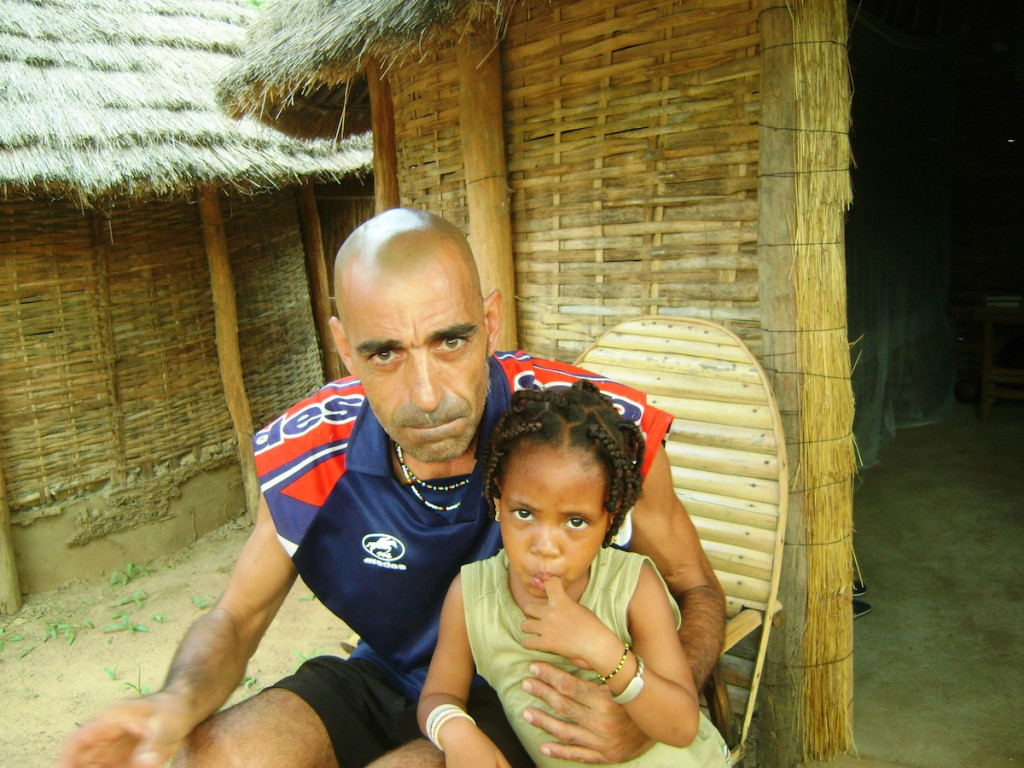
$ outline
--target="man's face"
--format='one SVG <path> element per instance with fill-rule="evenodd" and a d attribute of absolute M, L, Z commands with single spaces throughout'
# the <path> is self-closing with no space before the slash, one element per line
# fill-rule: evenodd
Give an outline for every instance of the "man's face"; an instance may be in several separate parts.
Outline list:
<path fill-rule="evenodd" d="M 500 313 L 500 299 L 491 296 L 482 303 L 459 260 L 443 258 L 403 274 L 354 271 L 345 284 L 343 325 L 332 323 L 340 353 L 349 371 L 361 380 L 374 413 L 390 437 L 409 455 L 420 462 L 449 462 L 461 457 L 473 444 L 484 409 L 489 380 L 487 362 Z"/>

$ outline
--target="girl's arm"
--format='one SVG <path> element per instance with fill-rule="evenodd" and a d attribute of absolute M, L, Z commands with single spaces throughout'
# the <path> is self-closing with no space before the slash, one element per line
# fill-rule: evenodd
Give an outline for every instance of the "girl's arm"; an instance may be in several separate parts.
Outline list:
<path fill-rule="evenodd" d="M 565 656 L 581 667 L 588 667 L 605 676 L 606 686 L 613 695 L 624 693 L 638 670 L 637 656 L 644 659 L 643 688 L 636 698 L 623 705 L 633 721 L 649 738 L 675 746 L 688 746 L 697 733 L 699 713 L 698 697 L 690 668 L 677 634 L 674 614 L 661 579 L 651 565 L 645 561 L 627 611 L 627 617 L 634 648 L 626 653 L 622 642 L 592 611 L 568 597 L 558 577 L 545 581 L 548 602 L 525 606 L 526 619 L 521 627 L 527 635 L 523 642 L 524 648 L 544 650 Z"/>
<path fill-rule="evenodd" d="M 460 577 L 455 577 L 444 602 L 440 622 L 439 638 L 433 654 L 427 677 L 417 706 L 417 718 L 421 731 L 429 737 L 428 722 L 431 712 L 441 705 L 453 705 L 464 713 L 475 670 L 465 619 Z M 448 716 L 438 720 L 441 724 L 436 733 L 437 744 L 444 749 L 447 768 L 458 766 L 511 768 L 494 743 L 468 717 Z"/>
<path fill-rule="evenodd" d="M 606 682 L 614 696 L 623 693 L 637 672 L 637 656 L 644 661 L 643 686 L 636 698 L 623 705 L 634 721 L 648 736 L 657 741 L 680 747 L 690 745 L 698 730 L 699 706 L 698 695 L 686 656 L 679 642 L 673 613 L 661 580 L 650 564 L 645 562 L 627 613 L 634 649 L 628 653 L 623 668 Z"/>

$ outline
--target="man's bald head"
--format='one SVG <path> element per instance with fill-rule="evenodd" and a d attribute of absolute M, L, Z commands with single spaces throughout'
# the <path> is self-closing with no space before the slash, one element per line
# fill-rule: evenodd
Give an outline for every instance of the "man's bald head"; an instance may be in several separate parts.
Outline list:
<path fill-rule="evenodd" d="M 345 313 L 348 302 L 347 291 L 357 285 L 362 289 L 368 282 L 375 283 L 402 275 L 407 276 L 442 261 L 464 271 L 477 301 L 482 301 L 478 270 L 469 243 L 458 228 L 444 219 L 426 211 L 402 208 L 395 208 L 384 212 L 363 223 L 347 238 L 338 251 L 335 262 L 335 297 L 340 319 L 345 322 Z"/>

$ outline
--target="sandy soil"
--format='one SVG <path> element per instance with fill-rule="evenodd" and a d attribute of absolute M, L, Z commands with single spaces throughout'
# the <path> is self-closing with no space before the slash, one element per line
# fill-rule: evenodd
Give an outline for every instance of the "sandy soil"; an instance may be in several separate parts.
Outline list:
<path fill-rule="evenodd" d="M 191 623 L 213 604 L 226 584 L 232 565 L 249 532 L 247 525 L 229 524 L 181 551 L 152 562 L 134 564 L 146 567 L 123 584 L 127 563 L 108 578 L 73 583 L 57 590 L 30 596 L 17 616 L 0 616 L 0 767 L 53 766 L 65 736 L 110 702 L 138 695 L 137 688 L 156 690 L 162 682 L 180 638 Z M 236 691 L 229 703 L 246 698 L 295 669 L 305 657 L 325 652 L 344 654 L 344 645 L 356 640 L 349 629 L 324 608 L 301 582 L 297 582 L 248 667 L 246 683 Z M 147 631 L 129 631 L 128 624 L 145 627 Z"/>

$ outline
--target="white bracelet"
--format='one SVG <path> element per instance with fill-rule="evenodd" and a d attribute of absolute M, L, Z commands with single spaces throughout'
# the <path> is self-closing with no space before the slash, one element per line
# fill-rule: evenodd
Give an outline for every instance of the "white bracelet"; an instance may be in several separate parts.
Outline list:
<path fill-rule="evenodd" d="M 633 701 L 639 694 L 642 690 L 644 686 L 643 674 L 644 670 L 644 664 L 642 658 L 634 653 L 637 663 L 637 668 L 633 677 L 625 689 L 620 694 L 612 696 L 612 701 L 618 704 L 623 705 Z"/>
<path fill-rule="evenodd" d="M 464 718 L 475 724 L 475 720 L 461 708 L 453 704 L 443 704 L 434 708 L 427 717 L 425 724 L 425 730 L 428 738 L 440 751 L 444 751 L 438 740 L 439 731 L 443 725 L 453 719 Z"/>

